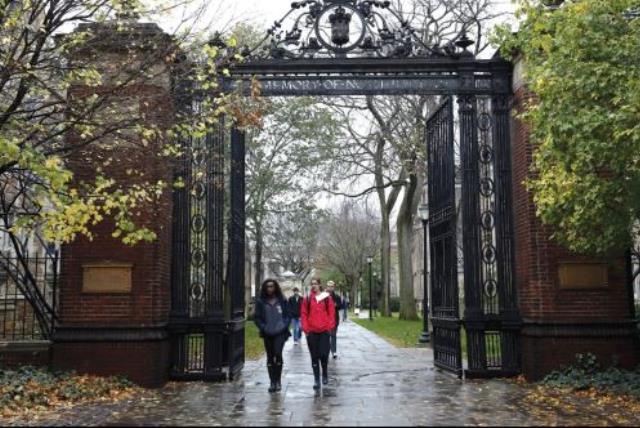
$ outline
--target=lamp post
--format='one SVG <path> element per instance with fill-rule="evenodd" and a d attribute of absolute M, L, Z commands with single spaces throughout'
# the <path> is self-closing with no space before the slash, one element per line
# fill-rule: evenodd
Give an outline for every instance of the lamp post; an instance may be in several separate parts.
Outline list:
<path fill-rule="evenodd" d="M 428 325 L 429 310 L 428 293 L 427 257 L 427 226 L 429 218 L 429 211 L 427 203 L 419 206 L 419 213 L 423 227 L 423 331 L 419 339 L 419 343 L 426 343 L 430 342 L 430 337 Z"/>
<path fill-rule="evenodd" d="M 372 265 L 373 259 L 372 255 L 367 257 L 367 261 L 369 268 L 369 320 L 372 321 L 373 319 L 372 308 L 373 310 L 372 301 Z"/>
<path fill-rule="evenodd" d="M 378 289 L 377 273 L 378 272 L 373 272 L 373 282 L 376 287 L 375 289 L 376 293 L 375 292 L 376 300 L 376 304 L 374 307 L 374 311 L 379 309 Z"/>

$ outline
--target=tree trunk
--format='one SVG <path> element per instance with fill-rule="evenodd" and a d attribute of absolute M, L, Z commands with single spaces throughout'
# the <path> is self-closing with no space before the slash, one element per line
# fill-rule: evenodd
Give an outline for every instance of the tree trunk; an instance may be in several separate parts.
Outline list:
<path fill-rule="evenodd" d="M 400 191 L 400 187 L 394 187 L 387 199 L 384 183 L 383 158 L 386 139 L 380 137 L 376 150 L 375 180 L 382 219 L 381 220 L 381 278 L 383 290 L 383 299 L 381 313 L 387 317 L 391 317 L 390 294 L 390 278 L 391 256 L 391 246 L 390 217 L 398 197 Z"/>
<path fill-rule="evenodd" d="M 388 213 L 384 210 L 382 211 L 381 232 L 381 278 L 383 290 L 383 304 L 381 309 L 383 316 L 389 317 L 391 316 L 390 295 L 390 248 L 391 244 L 390 221 Z"/>
<path fill-rule="evenodd" d="M 262 258 L 263 238 L 261 225 L 256 221 L 255 246 L 255 272 L 254 272 L 256 292 L 256 296 L 259 296 L 260 292 L 260 287 L 262 282 L 263 274 Z"/>
<path fill-rule="evenodd" d="M 357 292 L 358 280 L 355 278 L 351 276 L 347 276 L 346 279 L 349 285 L 349 289 L 350 291 L 349 293 L 350 307 L 353 308 L 355 307 L 356 301 Z"/>
<path fill-rule="evenodd" d="M 419 179 L 415 172 L 409 175 L 410 181 L 409 185 L 405 189 L 405 193 L 397 220 L 398 251 L 399 267 L 400 303 L 400 319 L 409 320 L 418 320 L 418 316 L 415 303 L 413 280 L 412 251 L 411 241 L 413 229 L 413 221 L 419 200 L 420 192 L 417 191 Z"/>

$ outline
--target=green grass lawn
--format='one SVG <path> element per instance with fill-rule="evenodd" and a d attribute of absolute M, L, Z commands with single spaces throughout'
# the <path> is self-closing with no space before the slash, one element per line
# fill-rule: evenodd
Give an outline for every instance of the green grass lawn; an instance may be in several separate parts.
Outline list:
<path fill-rule="evenodd" d="M 257 328 L 255 324 L 252 320 L 248 320 L 245 325 L 245 360 L 257 360 L 261 358 L 264 353 L 264 346 L 262 338 L 259 337 L 259 333 Z"/>
<path fill-rule="evenodd" d="M 423 320 L 414 321 L 398 320 L 399 313 L 393 313 L 391 318 L 387 317 L 375 317 L 373 321 L 366 319 L 359 319 L 351 311 L 349 319 L 381 336 L 395 346 L 403 348 L 416 347 L 420 336 L 423 330 Z M 461 345 L 463 358 L 466 357 L 466 333 L 463 327 L 461 330 Z"/>
<path fill-rule="evenodd" d="M 350 319 L 360 325 L 372 331 L 385 339 L 397 347 L 415 347 L 422 332 L 423 328 L 423 324 L 422 320 L 414 321 L 398 320 L 398 313 L 394 313 L 392 317 L 375 317 L 372 322 L 368 319 L 360 319 L 351 314 Z"/>

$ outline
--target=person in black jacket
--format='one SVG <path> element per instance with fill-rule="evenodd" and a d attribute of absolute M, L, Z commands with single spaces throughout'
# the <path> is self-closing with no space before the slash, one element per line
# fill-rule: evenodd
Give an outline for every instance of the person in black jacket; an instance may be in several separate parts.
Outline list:
<path fill-rule="evenodd" d="M 293 330 L 294 345 L 298 345 L 301 338 L 302 333 L 300 321 L 300 306 L 302 302 L 302 297 L 299 293 L 299 289 L 296 287 L 293 288 L 294 295 L 288 299 L 288 305 L 290 316 L 293 326 Z"/>
<path fill-rule="evenodd" d="M 340 309 L 342 308 L 343 304 L 341 297 L 335 293 L 335 281 L 327 281 L 327 290 L 331 296 L 335 304 L 335 320 L 336 318 L 335 328 L 331 331 L 330 336 L 330 346 L 332 355 L 335 360 L 337 357 L 337 331 L 340 319 Z"/>
<path fill-rule="evenodd" d="M 265 350 L 267 355 L 267 367 L 270 379 L 270 383 L 269 392 L 275 392 L 281 390 L 281 377 L 283 366 L 283 360 L 282 353 L 284 345 L 290 334 L 289 330 L 290 318 L 287 302 L 284 297 L 277 281 L 273 279 L 267 279 L 262 283 L 260 295 L 256 300 L 254 321 L 258 328 L 261 336 L 264 341 Z"/>

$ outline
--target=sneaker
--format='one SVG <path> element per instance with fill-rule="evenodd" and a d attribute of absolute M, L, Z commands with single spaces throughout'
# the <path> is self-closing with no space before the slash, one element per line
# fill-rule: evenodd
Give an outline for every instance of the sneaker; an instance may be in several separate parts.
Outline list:
<path fill-rule="evenodd" d="M 323 376 L 322 379 L 322 383 L 323 385 L 327 385 L 328 383 L 328 378 L 327 376 Z"/>
<path fill-rule="evenodd" d="M 335 352 L 333 355 L 333 359 L 337 359 L 337 355 Z"/>

